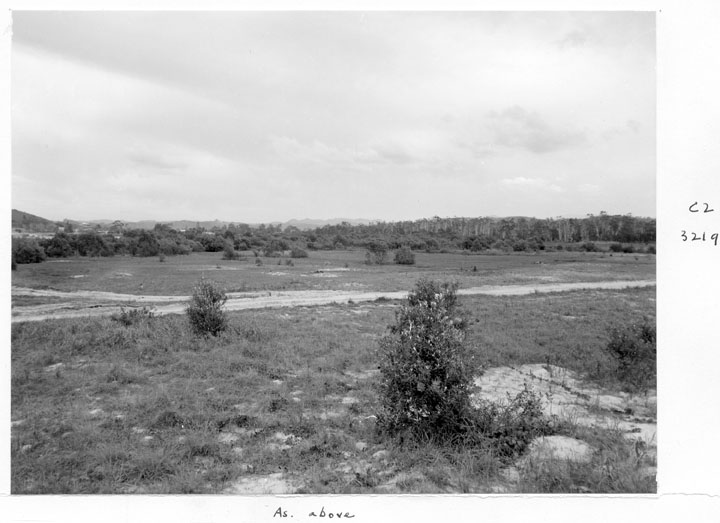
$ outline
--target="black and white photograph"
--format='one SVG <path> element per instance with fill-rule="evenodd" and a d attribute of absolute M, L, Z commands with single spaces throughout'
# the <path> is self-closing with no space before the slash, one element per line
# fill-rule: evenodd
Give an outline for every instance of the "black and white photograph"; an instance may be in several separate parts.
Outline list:
<path fill-rule="evenodd" d="M 12 197 L 10 489 L 12 494 L 256 495 L 555 494 L 654 494 L 658 493 L 656 236 L 657 16 L 654 11 L 17 11 L 12 12 L 11 87 Z M 718 232 L 686 229 L 687 240 L 718 244 Z M 709 212 L 713 203 L 699 199 L 690 212 Z"/>

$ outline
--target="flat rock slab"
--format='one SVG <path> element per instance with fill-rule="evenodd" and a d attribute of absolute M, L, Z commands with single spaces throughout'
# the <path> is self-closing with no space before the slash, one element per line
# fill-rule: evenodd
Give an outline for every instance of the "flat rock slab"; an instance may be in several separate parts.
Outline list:
<path fill-rule="evenodd" d="M 515 367 L 497 367 L 486 370 L 482 376 L 476 379 L 475 383 L 481 390 L 473 397 L 476 404 L 483 400 L 495 402 L 506 402 L 528 387 L 540 396 L 544 413 L 549 416 L 557 416 L 584 426 L 593 426 L 611 429 L 616 428 L 624 432 L 627 439 L 633 440 L 640 439 L 652 446 L 656 445 L 657 425 L 655 421 L 656 397 L 655 393 L 644 395 L 634 395 L 622 392 L 609 392 L 582 381 L 574 372 L 557 366 L 538 364 L 528 364 Z"/>

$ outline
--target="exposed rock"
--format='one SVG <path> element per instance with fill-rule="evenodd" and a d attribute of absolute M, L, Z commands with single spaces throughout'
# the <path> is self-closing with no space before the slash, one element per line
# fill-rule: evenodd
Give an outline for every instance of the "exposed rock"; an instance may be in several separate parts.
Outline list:
<path fill-rule="evenodd" d="M 508 397 L 513 397 L 523 390 L 526 385 L 538 394 L 541 398 L 544 413 L 550 416 L 554 415 L 581 425 L 608 428 L 618 428 L 626 433 L 628 439 L 642 438 L 648 444 L 655 444 L 657 428 L 655 420 L 656 402 L 655 392 L 645 395 L 633 395 L 621 392 L 610 393 L 588 384 L 579 379 L 575 373 L 557 366 L 538 364 L 528 364 L 515 367 L 498 367 L 489 369 L 474 382 L 481 389 L 475 401 L 480 399 L 498 402 L 507 402 Z"/>

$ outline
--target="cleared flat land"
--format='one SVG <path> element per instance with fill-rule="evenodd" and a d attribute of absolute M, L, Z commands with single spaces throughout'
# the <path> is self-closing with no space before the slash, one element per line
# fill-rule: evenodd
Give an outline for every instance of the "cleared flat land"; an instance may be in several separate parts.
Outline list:
<path fill-rule="evenodd" d="M 629 418 L 627 412 L 602 411 L 615 430 L 563 424 L 562 435 L 583 439 L 595 449 L 592 460 L 557 478 L 532 468 L 508 474 L 512 467 L 474 449 L 439 450 L 429 445 L 404 446 L 378 437 L 373 423 L 378 409 L 376 344 L 392 322 L 397 303 L 384 301 L 231 311 L 229 330 L 216 338 L 195 338 L 181 313 L 155 317 L 126 326 L 108 316 L 13 323 L 12 328 L 12 493 L 277 493 L 610 492 L 653 492 L 656 486 L 647 473 L 654 465 L 653 441 L 644 442 L 641 450 L 629 437 L 653 421 L 653 391 L 639 399 L 621 396 L 611 373 L 612 361 L 603 350 L 611 327 L 655 318 L 655 287 L 579 290 L 502 296 L 499 288 L 506 285 L 535 286 L 590 282 L 635 282 L 655 280 L 655 256 L 566 253 L 507 256 L 421 254 L 417 266 L 364 266 L 361 251 L 314 253 L 287 266 L 267 257 L 262 263 L 221 261 L 221 253 L 150 259 L 71 260 L 20 267 L 13 275 L 14 286 L 62 292 L 12 295 L 14 308 L 63 305 L 67 292 L 93 291 L 131 294 L 128 305 L 144 305 L 136 296 L 170 297 L 187 296 L 200 276 L 210 277 L 234 292 L 276 295 L 285 292 L 406 292 L 420 276 L 461 282 L 461 288 L 496 288 L 496 294 L 461 295 L 460 302 L 471 320 L 467 341 L 487 369 L 488 380 L 528 365 L 574 373 L 574 382 L 558 380 L 558 387 L 577 386 L 578 398 L 591 389 L 614 405 L 642 405 L 642 418 Z"/>
<path fill-rule="evenodd" d="M 229 292 L 286 290 L 325 290 L 408 291 L 421 276 L 437 280 L 457 280 L 462 288 L 494 285 L 655 279 L 655 256 L 644 254 L 620 254 L 565 252 L 495 255 L 448 253 L 416 253 L 416 264 L 411 266 L 389 264 L 365 266 L 363 249 L 343 251 L 312 251 L 309 258 L 292 259 L 294 266 L 286 265 L 288 258 L 260 258 L 263 265 L 257 266 L 251 252 L 245 261 L 222 261 L 222 253 L 196 253 L 186 256 L 167 257 L 163 263 L 156 258 L 138 258 L 128 257 L 52 260 L 39 264 L 20 265 L 12 276 L 13 286 L 66 291 L 86 290 L 148 295 L 190 295 L 194 284 L 202 277 L 215 280 Z"/>

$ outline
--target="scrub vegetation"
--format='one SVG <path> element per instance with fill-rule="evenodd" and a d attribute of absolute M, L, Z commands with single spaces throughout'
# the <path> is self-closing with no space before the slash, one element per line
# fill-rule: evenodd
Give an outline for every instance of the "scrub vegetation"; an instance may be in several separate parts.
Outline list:
<path fill-rule="evenodd" d="M 542 414 L 538 395 L 530 389 L 501 403 L 484 400 L 473 388 L 472 379 L 490 367 L 535 363 L 565 367 L 612 391 L 625 386 L 624 364 L 609 347 L 631 347 L 612 330 L 631 323 L 653 325 L 655 288 L 573 292 L 509 297 L 457 296 L 455 285 L 422 279 L 405 302 L 386 301 L 225 313 L 218 283 L 200 282 L 192 303 L 224 320 L 197 323 L 226 328 L 197 328 L 190 314 L 156 317 L 149 310 L 127 309 L 113 317 L 18 323 L 12 325 L 12 420 L 11 467 L 12 493 L 180 493 L 263 492 L 253 481 L 278 476 L 295 493 L 370 493 L 495 492 L 499 485 L 511 492 L 654 492 L 655 482 L 643 473 L 650 458 L 613 428 L 587 428 Z M 529 464 L 518 481 L 508 484 L 503 475 L 508 466 L 523 455 L 530 440 L 544 434 L 581 435 L 598 449 L 589 464 Z"/>

